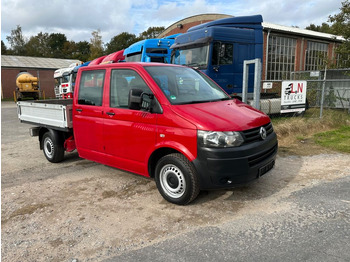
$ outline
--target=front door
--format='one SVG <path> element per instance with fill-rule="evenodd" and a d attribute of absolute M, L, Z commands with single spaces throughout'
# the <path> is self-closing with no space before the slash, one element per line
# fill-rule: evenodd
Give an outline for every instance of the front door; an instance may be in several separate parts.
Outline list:
<path fill-rule="evenodd" d="M 128 97 L 130 89 L 140 89 L 146 93 L 152 93 L 150 89 L 140 75 L 135 71 L 131 69 L 113 69 L 111 72 L 109 93 L 110 101 L 109 105 L 105 111 L 104 134 L 105 142 L 105 152 L 111 156 L 117 161 L 116 166 L 133 172 L 147 174 L 147 160 L 150 153 L 153 149 L 155 145 L 156 135 L 156 126 L 157 114 L 139 110 L 132 110 L 128 108 Z"/>

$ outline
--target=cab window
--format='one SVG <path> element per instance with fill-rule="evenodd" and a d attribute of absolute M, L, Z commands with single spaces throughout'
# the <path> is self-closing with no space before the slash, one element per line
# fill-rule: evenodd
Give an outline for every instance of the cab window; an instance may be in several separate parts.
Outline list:
<path fill-rule="evenodd" d="M 87 105 L 98 106 L 102 106 L 103 88 L 104 84 L 105 70 L 92 70 L 90 71 L 83 71 L 81 75 L 81 79 L 79 89 L 78 100 L 78 104 Z"/>
<path fill-rule="evenodd" d="M 111 74 L 110 93 L 110 107 L 121 108 L 128 108 L 128 101 L 129 93 L 130 89 L 139 89 L 146 93 L 151 94 L 152 92 L 144 81 L 138 73 L 132 70 L 126 69 L 114 69 Z"/>

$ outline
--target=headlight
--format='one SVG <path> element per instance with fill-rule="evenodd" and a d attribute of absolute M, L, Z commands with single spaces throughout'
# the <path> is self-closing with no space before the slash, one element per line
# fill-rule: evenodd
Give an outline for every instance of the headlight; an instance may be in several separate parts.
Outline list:
<path fill-rule="evenodd" d="M 210 147 L 236 147 L 241 145 L 244 141 L 244 140 L 240 133 L 231 131 L 230 132 L 210 131 L 206 131 L 198 130 L 197 134 L 200 145 Z"/>

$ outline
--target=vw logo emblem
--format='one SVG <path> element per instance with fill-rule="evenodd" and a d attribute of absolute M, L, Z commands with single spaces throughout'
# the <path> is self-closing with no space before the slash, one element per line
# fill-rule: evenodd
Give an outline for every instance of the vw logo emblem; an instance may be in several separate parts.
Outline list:
<path fill-rule="evenodd" d="M 267 136 L 267 133 L 265 128 L 263 127 L 261 127 L 259 133 L 262 139 L 265 140 Z"/>

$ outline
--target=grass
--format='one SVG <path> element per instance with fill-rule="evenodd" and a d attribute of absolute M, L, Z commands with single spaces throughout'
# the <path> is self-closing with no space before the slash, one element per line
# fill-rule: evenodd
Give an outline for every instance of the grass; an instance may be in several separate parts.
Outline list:
<path fill-rule="evenodd" d="M 350 153 L 350 126 L 343 126 L 338 129 L 330 131 L 315 134 L 314 137 L 316 143 L 324 147 L 330 148 L 337 151 L 348 153 Z"/>
<path fill-rule="evenodd" d="M 280 150 L 279 151 L 280 154 L 310 155 L 314 154 L 328 152 L 332 150 L 343 152 L 350 153 L 350 141 L 349 137 L 350 133 L 350 115 L 347 111 L 333 110 L 324 110 L 322 119 L 319 118 L 319 109 L 309 109 L 303 117 L 282 117 L 272 118 L 273 125 L 278 137 Z M 329 139 L 332 135 L 333 139 L 329 141 Z"/>

